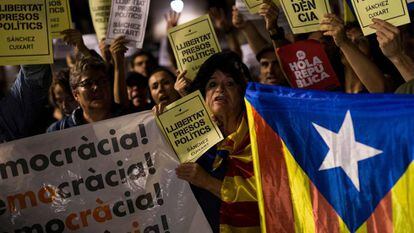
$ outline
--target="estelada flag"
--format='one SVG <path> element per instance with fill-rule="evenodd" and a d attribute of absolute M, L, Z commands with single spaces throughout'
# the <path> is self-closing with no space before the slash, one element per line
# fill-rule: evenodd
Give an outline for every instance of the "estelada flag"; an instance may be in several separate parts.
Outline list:
<path fill-rule="evenodd" d="M 278 48 L 277 53 L 281 63 L 283 70 L 288 78 L 292 87 L 320 90 L 333 90 L 338 88 L 340 84 L 327 56 L 321 43 L 315 40 L 304 40 Z"/>
<path fill-rule="evenodd" d="M 414 97 L 406 95 L 380 94 L 347 94 L 304 90 L 257 84 L 249 84 L 246 94 L 246 100 L 257 186 L 262 232 L 379 232 L 383 233 L 394 232 L 414 232 L 414 168 L 411 162 L 414 154 Z"/>

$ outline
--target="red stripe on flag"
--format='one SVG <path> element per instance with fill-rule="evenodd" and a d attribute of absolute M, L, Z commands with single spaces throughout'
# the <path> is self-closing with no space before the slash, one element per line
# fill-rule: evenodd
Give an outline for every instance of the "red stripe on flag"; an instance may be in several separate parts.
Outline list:
<path fill-rule="evenodd" d="M 266 225 L 266 229 L 268 233 L 279 232 L 295 232 L 293 210 L 289 182 L 288 173 L 283 152 L 283 147 L 280 138 L 256 111 L 252 108 L 255 124 L 256 135 L 258 144 L 258 150 L 260 161 L 261 178 L 265 212 Z"/>
<path fill-rule="evenodd" d="M 237 202 L 231 203 L 221 202 L 220 215 L 220 224 L 225 224 L 236 227 L 252 227 L 259 226 L 260 224 L 258 204 L 255 200 L 251 202 Z"/>
<path fill-rule="evenodd" d="M 314 185 L 311 181 L 309 181 L 310 185 L 310 190 L 312 202 L 314 219 L 315 221 L 315 233 L 335 233 L 340 232 L 339 226 L 339 222 L 338 217 L 336 212 L 328 202 L 325 198 Z"/>
<path fill-rule="evenodd" d="M 368 233 L 392 233 L 393 231 L 392 210 L 392 197 L 391 199 L 392 192 L 390 191 L 380 202 L 373 213 L 369 218 L 367 221 L 367 227 Z"/>
<path fill-rule="evenodd" d="M 229 177 L 241 176 L 242 177 L 245 179 L 251 178 L 254 174 L 253 167 L 253 163 L 251 162 L 245 163 L 241 161 L 238 159 L 229 159 L 228 164 L 228 166 L 226 176 Z"/>

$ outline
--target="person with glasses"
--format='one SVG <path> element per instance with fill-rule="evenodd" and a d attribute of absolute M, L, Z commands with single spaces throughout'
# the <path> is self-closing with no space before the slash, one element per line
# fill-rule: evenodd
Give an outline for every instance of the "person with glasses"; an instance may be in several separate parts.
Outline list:
<path fill-rule="evenodd" d="M 88 57 L 86 58 L 81 58 L 75 65 L 70 74 L 70 84 L 73 96 L 79 105 L 79 107 L 74 110 L 71 115 L 66 117 L 61 120 L 54 123 L 47 129 L 47 132 L 51 132 L 81 125 L 107 119 L 124 114 L 124 110 L 121 106 L 114 103 L 112 90 L 106 64 L 100 59 L 93 57 Z"/>

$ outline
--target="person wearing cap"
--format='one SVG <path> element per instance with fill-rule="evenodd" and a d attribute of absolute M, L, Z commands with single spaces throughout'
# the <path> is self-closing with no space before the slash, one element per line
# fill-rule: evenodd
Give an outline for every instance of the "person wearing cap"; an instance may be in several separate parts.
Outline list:
<path fill-rule="evenodd" d="M 225 139 L 207 152 L 194 163 L 182 163 L 176 170 L 177 177 L 184 180 L 188 181 L 214 232 L 260 232 L 259 212 L 258 208 L 249 133 L 243 97 L 245 92 L 247 82 L 251 80 L 248 68 L 241 60 L 238 55 L 232 52 L 222 52 L 213 55 L 202 65 L 195 79 L 191 84 L 191 90 L 200 90 L 206 102 L 207 106 L 212 113 L 223 134 Z"/>

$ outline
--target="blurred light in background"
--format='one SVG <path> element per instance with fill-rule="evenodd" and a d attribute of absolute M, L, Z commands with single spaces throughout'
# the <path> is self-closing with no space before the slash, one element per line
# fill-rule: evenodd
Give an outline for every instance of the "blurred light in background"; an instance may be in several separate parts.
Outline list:
<path fill-rule="evenodd" d="M 160 41 L 163 38 L 167 36 L 166 28 L 166 24 L 165 20 L 164 15 L 169 13 L 172 9 L 171 8 L 170 1 L 157 1 L 157 4 L 151 4 L 150 15 L 151 18 L 149 27 L 151 28 L 151 38 L 156 41 Z M 181 24 L 187 22 L 207 13 L 208 3 L 206 0 L 185 0 L 185 7 L 182 11 L 178 24 Z"/>
<path fill-rule="evenodd" d="M 170 5 L 172 10 L 178 13 L 181 13 L 184 7 L 184 2 L 181 0 L 174 0 L 172 1 L 171 1 Z"/>

